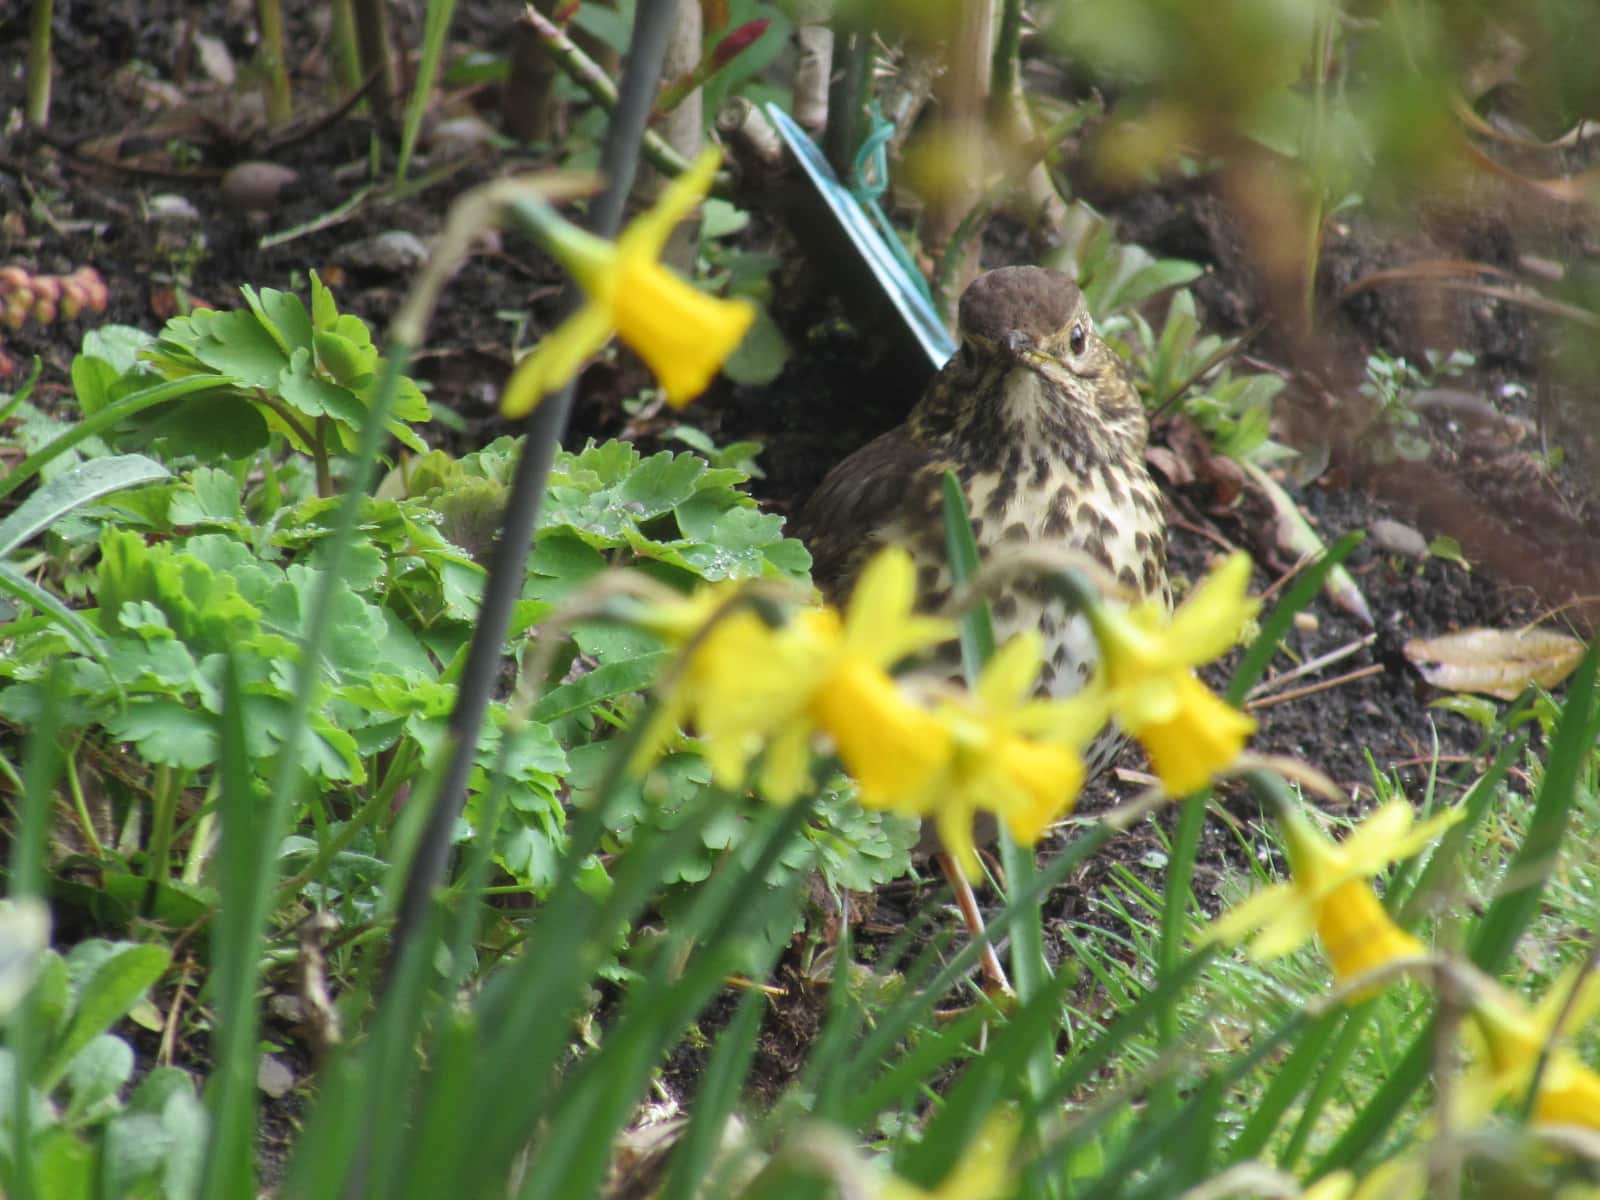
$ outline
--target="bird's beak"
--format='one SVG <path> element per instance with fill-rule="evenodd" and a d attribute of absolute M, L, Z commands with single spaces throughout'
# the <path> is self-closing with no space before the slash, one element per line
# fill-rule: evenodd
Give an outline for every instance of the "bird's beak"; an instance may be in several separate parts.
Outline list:
<path fill-rule="evenodd" d="M 1004 349 L 1012 356 L 1020 360 L 1025 360 L 1034 349 L 1033 340 L 1026 334 L 1016 329 L 1005 333 L 1002 343 Z"/>

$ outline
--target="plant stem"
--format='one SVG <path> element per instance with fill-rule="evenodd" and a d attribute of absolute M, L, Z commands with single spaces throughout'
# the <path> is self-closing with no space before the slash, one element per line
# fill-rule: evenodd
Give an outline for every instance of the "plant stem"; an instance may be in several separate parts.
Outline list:
<path fill-rule="evenodd" d="M 274 125 L 287 122 L 292 114 L 291 95 L 286 63 L 283 16 L 280 0 L 256 0 L 261 39 L 259 58 L 268 80 L 267 104 L 268 117 Z"/>
<path fill-rule="evenodd" d="M 163 765 L 156 768 L 154 801 L 145 875 L 154 882 L 166 876 L 178 799 L 183 789 L 183 773 L 172 767 Z"/>
<path fill-rule="evenodd" d="M 1022 0 L 1002 0 L 993 58 L 991 102 L 997 106 L 1008 103 L 1014 91 L 1020 94 L 1020 41 L 1022 22 Z"/>
<path fill-rule="evenodd" d="M 513 606 L 519 596 L 552 462 L 573 408 L 575 379 L 544 400 L 532 413 L 507 502 L 505 523 L 496 541 L 444 751 L 449 757 L 409 869 L 397 914 L 392 954 L 385 983 L 394 978 L 399 964 L 425 923 L 435 890 L 447 870 L 452 829 L 464 803 L 475 750 L 501 663 L 502 647 Z M 608 239 L 617 233 L 638 162 L 641 139 L 651 111 L 673 18 L 672 4 L 640 5 L 613 119 L 602 150 L 601 167 L 608 184 L 591 207 L 591 232 Z M 580 300 L 576 287 L 568 286 L 565 309 L 574 312 Z"/>
<path fill-rule="evenodd" d="M 371 100 L 380 125 L 386 130 L 392 129 L 394 120 L 393 107 L 397 88 L 390 44 L 386 9 L 388 0 L 352 0 L 357 45 L 360 53 L 360 72 L 363 79 L 378 72 Z"/>
<path fill-rule="evenodd" d="M 392 805 L 399 788 L 413 773 L 417 749 L 413 743 L 406 743 L 400 748 L 381 784 L 361 807 L 317 853 L 304 868 L 279 883 L 274 906 L 284 906 L 305 886 L 322 875 L 331 862 L 351 844 L 359 834 Z"/>
<path fill-rule="evenodd" d="M 33 0 L 30 31 L 26 109 L 27 120 L 32 126 L 43 127 L 48 123 L 51 98 L 52 66 L 51 26 L 53 14 L 53 0 Z"/>
<path fill-rule="evenodd" d="M 64 771 L 69 792 L 72 798 L 74 811 L 87 844 L 96 859 L 102 860 L 106 857 L 103 845 L 100 841 L 87 808 L 76 765 L 77 753 L 84 739 L 80 737 L 73 747 L 73 753 L 64 757 Z"/>
<path fill-rule="evenodd" d="M 333 494 L 332 476 L 327 446 L 328 417 L 319 415 L 314 426 L 314 436 L 311 446 L 313 455 L 318 492 L 319 496 L 326 497 Z"/>
<path fill-rule="evenodd" d="M 340 80 L 346 88 L 353 89 L 360 87 L 363 80 L 360 50 L 356 39 L 355 23 L 350 0 L 332 0 L 331 39 L 335 48 L 335 59 Z"/>
<path fill-rule="evenodd" d="M 428 0 L 422 50 L 406 111 L 396 170 L 397 180 L 405 179 L 427 104 L 428 97 L 438 76 L 442 56 L 455 6 L 455 0 Z"/>
<path fill-rule="evenodd" d="M 524 10 L 523 18 L 537 35 L 544 49 L 564 73 L 586 91 L 595 102 L 612 114 L 615 122 L 620 119 L 618 90 L 601 67 L 556 25 L 533 8 Z M 643 134 L 642 153 L 646 161 L 664 174 L 675 176 L 687 169 L 688 162 L 653 130 L 646 129 Z M 719 172 L 718 189 L 726 183 Z"/>

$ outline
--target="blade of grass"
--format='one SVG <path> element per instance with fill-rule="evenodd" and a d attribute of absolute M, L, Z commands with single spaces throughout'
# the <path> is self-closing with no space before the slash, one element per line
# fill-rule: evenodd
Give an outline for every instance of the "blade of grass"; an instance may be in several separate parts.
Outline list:
<path fill-rule="evenodd" d="M 928 1124 L 924 1136 L 897 1159 L 896 1170 L 909 1182 L 931 1186 L 948 1176 L 994 1110 L 1015 1091 L 1037 1094 L 1027 1078 L 1032 1063 L 1053 1050 L 1054 1032 L 1059 1025 L 1063 997 L 1073 978 L 1063 971 L 1010 1016 L 983 1054 L 968 1065 Z"/>
<path fill-rule="evenodd" d="M 45 850 L 48 843 L 53 789 L 63 761 L 57 740 L 59 717 L 66 693 L 65 671 L 58 659 L 46 676 L 38 721 L 29 734 L 23 766 L 20 812 L 9 855 L 9 898 L 18 906 L 43 904 Z M 31 986 L 12 1013 L 5 1042 L 10 1052 L 13 1089 L 10 1103 L 10 1188 L 20 1200 L 31 1200 L 40 1195 L 33 1149 L 34 1078 L 36 1062 L 50 1031 L 37 1028 L 37 994 Z"/>
<path fill-rule="evenodd" d="M 0 500 L 37 474 L 45 466 L 74 446 L 146 409 L 205 391 L 230 386 L 234 381 L 227 377 L 204 375 L 166 381 L 133 393 L 74 424 L 48 443 L 22 460 L 16 468 L 0 479 Z"/>
<path fill-rule="evenodd" d="M 1579 785 L 1586 761 L 1593 748 L 1589 726 L 1595 701 L 1597 666 L 1600 661 L 1600 636 L 1592 641 L 1577 671 L 1571 677 L 1525 838 L 1502 877 L 1502 889 L 1475 930 L 1469 946 L 1470 957 L 1482 970 L 1498 973 L 1515 944 L 1537 912 L 1546 881 L 1554 869 L 1572 811 L 1583 795 Z"/>
<path fill-rule="evenodd" d="M 402 182 L 406 179 L 419 130 L 426 112 L 429 98 L 437 78 L 455 6 L 455 0 L 427 0 L 422 50 L 404 116 L 402 134 L 396 166 L 396 180 Z"/>
<path fill-rule="evenodd" d="M 1232 1164 L 1256 1157 L 1266 1145 L 1290 1107 L 1306 1088 L 1315 1084 L 1320 1071 L 1321 1057 L 1329 1042 L 1345 1023 L 1350 1010 L 1341 1007 L 1330 1010 L 1310 1025 L 1280 1067 L 1238 1136 L 1229 1149 L 1227 1161 Z M 1286 1168 L 1291 1161 L 1280 1154 L 1278 1163 Z"/>
<path fill-rule="evenodd" d="M 593 1194 L 601 1183 L 612 1154 L 614 1136 L 638 1102 L 653 1066 L 746 954 L 746 938 L 775 906 L 788 906 L 803 879 L 798 872 L 781 888 L 768 888 L 763 880 L 798 836 L 809 814 L 809 804 L 798 803 L 761 817 L 767 829 L 709 880 L 660 946 L 649 978 L 632 989 L 624 1016 L 608 1032 L 603 1046 L 574 1072 L 536 1154 L 537 1163 L 521 1193 L 524 1200 L 558 1200 L 570 1196 Z M 781 947 L 769 944 L 760 955 L 763 971 Z"/>
<path fill-rule="evenodd" d="M 314 705 L 320 701 L 323 652 L 332 626 L 332 600 L 340 583 L 337 569 L 319 572 L 306 612 L 300 660 L 296 666 L 291 706 L 266 802 L 261 806 L 249 787 L 242 725 L 230 735 L 228 720 L 243 721 L 236 698 L 234 717 L 224 716 L 224 738 L 237 735 L 236 762 L 223 757 L 223 792 L 234 805 L 235 826 L 251 821 L 248 844 L 235 843 L 229 887 L 231 903 L 224 902 L 213 935 L 229 967 L 222 975 L 231 998 L 217 1034 L 226 1051 L 219 1061 L 225 1083 L 219 1084 L 213 1116 L 219 1132 L 207 1154 L 202 1195 L 225 1197 L 253 1194 L 254 1054 L 257 1026 L 254 993 L 281 841 L 287 829 L 292 798 L 300 782 L 300 750 Z M 387 437 L 387 416 L 412 350 L 408 343 L 393 340 L 362 430 L 361 440 L 326 543 L 329 564 L 342 563 L 372 481 L 379 451 Z"/>
<path fill-rule="evenodd" d="M 731 1022 L 719 1035 L 700 1081 L 689 1123 L 671 1158 L 667 1179 L 658 1200 L 695 1200 L 713 1172 L 716 1156 L 753 1060 L 766 996 L 758 989 L 752 989 L 743 996 Z"/>
<path fill-rule="evenodd" d="M 1328 574 L 1344 560 L 1365 537 L 1358 531 L 1346 535 L 1315 562 L 1307 566 L 1261 625 L 1257 637 L 1241 657 L 1224 695 L 1228 702 L 1238 707 L 1264 672 L 1295 615 L 1316 596 Z M 1183 955 L 1193 900 L 1192 879 L 1211 791 L 1210 787 L 1182 802 L 1169 858 L 1161 928 L 1158 968 L 1163 974 L 1173 969 Z M 1158 1022 L 1158 1038 L 1164 1043 L 1179 1035 L 1180 1018 L 1175 1004 Z M 1176 1102 L 1176 1080 L 1168 1079 L 1159 1086 L 1153 1104 L 1167 1107 Z"/>
<path fill-rule="evenodd" d="M 1326 578 L 1364 539 L 1363 531 L 1353 531 L 1344 536 L 1315 561 L 1307 565 L 1285 591 L 1282 598 L 1268 617 L 1261 621 L 1258 636 L 1241 657 L 1224 695 L 1230 704 L 1242 705 L 1249 691 L 1261 678 L 1296 616 L 1319 593 Z"/>
<path fill-rule="evenodd" d="M 210 983 L 216 997 L 218 1022 L 213 1042 L 214 1069 L 208 1086 L 212 1133 L 203 1176 L 202 1195 L 217 1198 L 253 1194 L 256 1109 L 256 1050 L 254 997 L 257 974 L 256 949 L 261 930 L 251 899 L 263 891 L 256 876 L 267 870 L 267 862 L 257 850 L 263 834 L 260 805 L 252 783 L 243 712 L 244 704 L 237 659 L 231 654 L 226 656 L 221 720 L 220 803 L 221 840 L 218 877 L 222 895 L 212 929 L 214 969 Z"/>

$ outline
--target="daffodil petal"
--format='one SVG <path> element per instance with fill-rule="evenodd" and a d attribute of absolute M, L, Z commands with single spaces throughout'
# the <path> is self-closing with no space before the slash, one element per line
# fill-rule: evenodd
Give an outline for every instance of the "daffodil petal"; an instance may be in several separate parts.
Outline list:
<path fill-rule="evenodd" d="M 1293 951 L 1306 943 L 1316 932 L 1316 907 L 1291 891 L 1274 913 L 1270 914 L 1249 946 L 1249 957 L 1256 962 L 1270 961 Z"/>
<path fill-rule="evenodd" d="M 935 775 L 947 764 L 953 752 L 949 733 L 934 716 L 909 701 L 882 670 L 864 659 L 851 656 L 840 664 L 811 699 L 810 710 L 818 725 L 833 739 L 841 763 L 860 786 L 863 805 L 904 811 L 918 803 Z"/>
<path fill-rule="evenodd" d="M 1246 596 L 1252 568 L 1249 556 L 1241 552 L 1229 556 L 1202 581 L 1175 613 L 1161 636 L 1164 645 L 1171 647 L 1185 665 L 1202 663 L 1218 657 L 1232 647 L 1245 623 L 1255 615 L 1260 603 Z"/>
<path fill-rule="evenodd" d="M 1410 803 L 1404 800 L 1394 800 L 1383 805 L 1364 818 L 1339 845 L 1340 857 L 1351 863 L 1387 863 L 1401 856 L 1396 853 L 1397 847 L 1411 829 L 1415 819 L 1415 813 Z"/>
<path fill-rule="evenodd" d="M 994 653 L 980 675 L 976 689 L 979 703 L 996 710 L 1017 708 L 1034 690 L 1043 661 L 1043 644 L 1040 635 L 1029 629 L 1014 635 Z"/>
<path fill-rule="evenodd" d="M 702 393 L 746 334 L 755 316 L 755 306 L 743 299 L 725 300 L 702 293 L 651 258 L 626 256 L 620 269 L 611 314 L 619 336 L 650 366 L 671 405 L 680 406 Z"/>
<path fill-rule="evenodd" d="M 790 804 L 810 786 L 811 726 L 806 722 L 791 720 L 769 742 L 762 765 L 761 792 L 770 801 L 779 805 Z"/>
<path fill-rule="evenodd" d="M 1081 751 L 1105 725 L 1109 715 L 1104 693 L 1096 690 L 1083 690 L 1064 700 L 1035 700 L 1019 705 L 1008 724 L 1016 733 L 1055 743 Z"/>
<path fill-rule="evenodd" d="M 1534 1106 L 1534 1120 L 1541 1124 L 1569 1125 L 1590 1129 L 1600 1129 L 1600 1075 L 1582 1063 L 1571 1050 L 1562 1049 L 1553 1053 Z"/>
<path fill-rule="evenodd" d="M 940 841 L 945 851 L 955 859 L 969 878 L 980 877 L 982 868 L 976 852 L 973 834 L 973 815 L 970 809 L 963 805 L 952 803 L 943 803 L 938 806 L 935 820 Z"/>
<path fill-rule="evenodd" d="M 1115 692 L 1115 712 L 1122 726 L 1136 735 L 1146 726 L 1171 721 L 1178 713 L 1182 700 L 1178 685 L 1187 674 L 1187 668 L 1179 672 L 1164 671 L 1140 676 Z"/>
<path fill-rule="evenodd" d="M 1318 905 L 1317 934 L 1336 977 L 1343 982 L 1396 959 L 1421 955 L 1424 948 L 1418 939 L 1402 930 L 1392 921 L 1368 885 L 1362 880 L 1352 880 L 1331 891 Z"/>
<path fill-rule="evenodd" d="M 845 637 L 851 648 L 868 654 L 880 643 L 895 636 L 898 626 L 912 610 L 915 598 L 916 570 L 910 555 L 902 546 L 892 545 L 878 550 L 867 562 L 859 574 L 846 609 L 845 622 Z M 878 660 L 890 666 L 893 661 L 882 655 Z"/>
<path fill-rule="evenodd" d="M 860 654 L 887 668 L 911 655 L 955 639 L 957 628 L 951 621 L 914 614 L 916 580 L 915 566 L 904 548 L 891 545 L 876 552 L 862 570 L 850 598 L 844 625 L 846 645 L 850 652 Z"/>
<path fill-rule="evenodd" d="M 1292 886 L 1284 882 L 1263 887 L 1209 922 L 1202 936 L 1202 941 L 1235 944 L 1256 931 L 1285 903 L 1292 891 Z"/>
<path fill-rule="evenodd" d="M 674 228 L 697 207 L 708 193 L 721 161 L 720 150 L 709 145 L 692 163 L 666 187 L 652 206 L 632 222 L 618 239 L 618 245 L 624 252 L 654 259 L 659 257 Z"/>
<path fill-rule="evenodd" d="M 605 311 L 591 304 L 582 309 L 550 333 L 517 364 L 503 391 L 500 408 L 502 417 L 515 419 L 525 416 L 547 395 L 557 390 L 575 375 L 587 359 L 604 346 L 614 330 Z"/>
<path fill-rule="evenodd" d="M 1132 729 L 1151 757 L 1153 767 L 1169 793 L 1175 796 L 1187 795 L 1204 786 L 1218 772 L 1230 765 L 1238 756 L 1248 736 L 1256 729 L 1256 722 L 1220 700 L 1189 673 L 1178 679 L 1179 707 L 1172 719 Z"/>
<path fill-rule="evenodd" d="M 994 751 L 996 764 L 1006 777 L 1015 798 L 1000 811 L 1009 831 L 1020 842 L 1031 845 L 1043 834 L 1050 824 L 1070 810 L 1083 783 L 1085 769 L 1077 755 L 1063 746 L 1040 743 L 1012 736 Z"/>

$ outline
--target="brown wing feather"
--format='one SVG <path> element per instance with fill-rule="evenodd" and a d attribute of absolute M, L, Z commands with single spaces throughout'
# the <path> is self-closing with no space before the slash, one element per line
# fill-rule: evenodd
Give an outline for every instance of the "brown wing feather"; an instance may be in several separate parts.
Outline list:
<path fill-rule="evenodd" d="M 827 599 L 836 603 L 846 598 L 862 565 L 876 547 L 895 538 L 895 527 L 923 523 L 936 494 L 939 479 L 946 465 L 910 437 L 904 425 L 886 432 L 853 453 L 831 471 L 808 500 L 794 528 L 813 555 L 813 578 Z"/>

